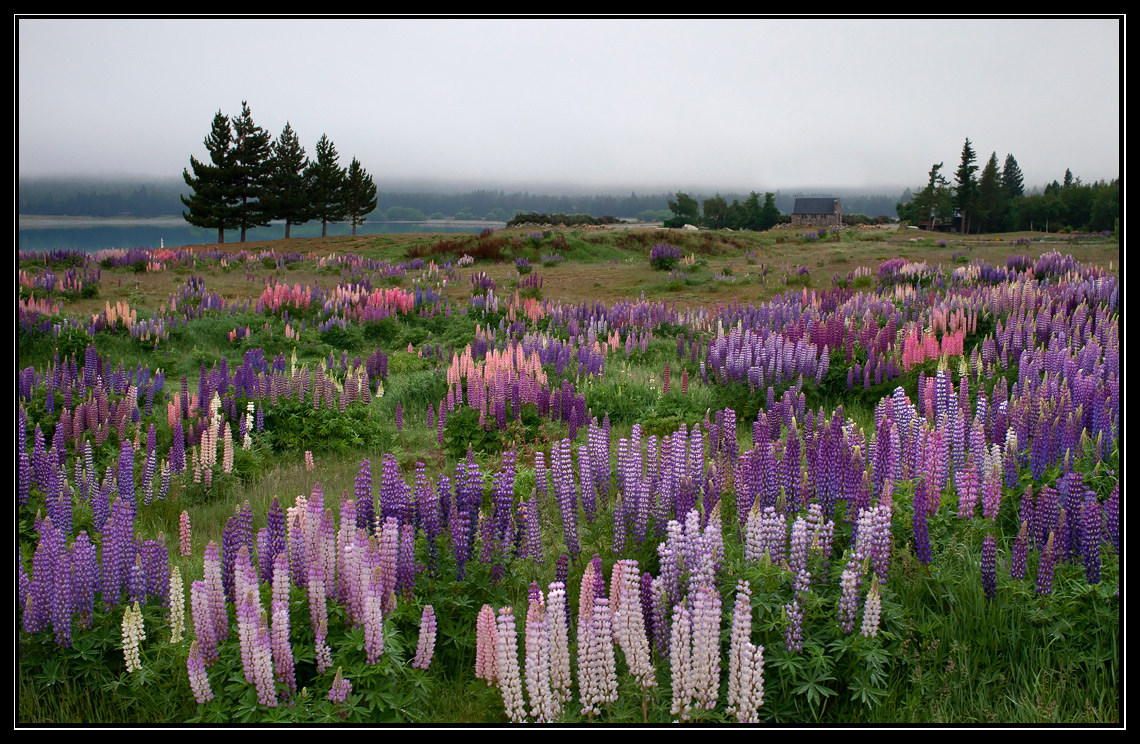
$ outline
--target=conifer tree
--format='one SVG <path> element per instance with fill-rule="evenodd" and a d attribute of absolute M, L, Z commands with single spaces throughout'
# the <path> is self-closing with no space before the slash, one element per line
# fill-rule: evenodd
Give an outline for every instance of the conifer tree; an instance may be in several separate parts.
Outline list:
<path fill-rule="evenodd" d="M 219 110 L 214 118 L 209 135 L 203 140 L 210 157 L 210 163 L 204 163 L 191 156 L 192 177 L 189 170 L 184 169 L 184 181 L 192 190 L 191 196 L 181 195 L 181 200 L 188 210 L 183 212 L 184 219 L 192 225 L 207 228 L 218 228 L 218 243 L 224 243 L 224 230 L 238 227 L 238 201 L 231 188 L 233 176 L 233 135 L 229 119 Z"/>
<path fill-rule="evenodd" d="M 285 238 L 289 240 L 291 225 L 308 222 L 310 204 L 309 183 L 305 175 L 310 163 L 296 133 L 288 122 L 281 134 L 274 143 L 268 169 L 269 175 L 261 198 L 271 218 L 285 220 Z"/>
<path fill-rule="evenodd" d="M 242 114 L 233 121 L 234 136 L 233 147 L 233 179 L 232 186 L 235 198 L 239 201 L 238 226 L 241 231 L 240 241 L 245 242 L 247 229 L 254 227 L 268 225 L 271 217 L 266 205 L 260 202 L 267 178 L 270 155 L 270 135 L 254 123 L 247 103 L 242 101 Z"/>
<path fill-rule="evenodd" d="M 1007 154 L 1002 171 L 1002 184 L 1009 199 L 1013 199 L 1024 195 L 1024 181 L 1022 172 L 1016 160 L 1012 154 Z"/>
<path fill-rule="evenodd" d="M 961 215 L 963 233 L 969 233 L 970 222 L 969 218 L 976 205 L 978 186 L 974 174 L 979 167 L 975 164 L 976 156 L 968 138 L 966 138 L 962 153 L 960 166 L 954 175 L 957 183 L 956 196 L 956 203 Z"/>
<path fill-rule="evenodd" d="M 347 216 L 344 198 L 345 170 L 337 164 L 339 157 L 334 145 L 323 133 L 316 147 L 316 162 L 311 162 L 306 172 L 310 185 L 310 196 L 311 218 L 320 220 L 322 225 L 322 237 L 327 237 L 327 223 L 343 221 Z"/>
<path fill-rule="evenodd" d="M 344 202 L 347 216 L 352 224 L 352 234 L 356 236 L 356 227 L 364 223 L 367 214 L 371 213 L 377 206 L 377 190 L 372 178 L 360 164 L 357 158 L 353 158 L 346 176 L 344 192 Z"/>

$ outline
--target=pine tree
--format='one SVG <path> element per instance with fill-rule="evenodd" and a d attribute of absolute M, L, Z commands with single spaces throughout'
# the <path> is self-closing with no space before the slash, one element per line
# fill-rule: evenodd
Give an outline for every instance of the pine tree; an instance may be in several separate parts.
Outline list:
<path fill-rule="evenodd" d="M 774 201 L 774 193 L 766 191 L 765 196 L 764 204 L 761 211 L 760 230 L 767 230 L 779 223 L 780 213 Z"/>
<path fill-rule="evenodd" d="M 979 231 L 984 228 L 988 231 L 1001 224 L 1003 217 L 1005 202 L 1005 193 L 1001 184 L 1001 175 L 999 170 L 995 151 L 983 169 L 979 180 L 978 195 Z"/>
<path fill-rule="evenodd" d="M 262 128 L 254 124 L 248 104 L 243 100 L 241 115 L 233 121 L 234 134 L 233 149 L 233 192 L 240 202 L 238 224 L 241 231 L 240 241 L 245 242 L 248 228 L 268 225 L 271 217 L 261 199 L 267 178 L 270 153 L 270 135 Z"/>
<path fill-rule="evenodd" d="M 967 136 L 962 152 L 961 163 L 955 175 L 957 184 L 956 199 L 956 205 L 960 211 L 962 222 L 962 232 L 968 234 L 970 225 L 969 217 L 976 205 L 978 186 L 974 174 L 978 168 L 975 164 L 976 155 Z"/>
<path fill-rule="evenodd" d="M 210 133 L 203 141 L 210 156 L 210 163 L 199 162 L 192 154 L 190 159 L 193 176 L 184 168 L 184 181 L 193 191 L 189 198 L 183 194 L 180 198 L 189 211 L 183 211 L 183 218 L 192 225 L 207 228 L 218 228 L 218 243 L 224 243 L 224 230 L 238 227 L 238 201 L 231 188 L 233 176 L 233 154 L 232 149 L 233 135 L 228 118 L 219 110 L 214 118 Z"/>
<path fill-rule="evenodd" d="M 1011 200 L 1024 195 L 1024 181 L 1022 172 L 1016 160 L 1012 154 L 1007 154 L 1002 171 L 1002 185 L 1006 192 L 1008 198 Z"/>
<path fill-rule="evenodd" d="M 347 216 L 344 199 L 345 170 L 337 164 L 339 156 L 333 144 L 323 133 L 316 147 L 317 160 L 309 165 L 305 172 L 310 184 L 310 195 L 311 217 L 320 220 L 322 225 L 322 237 L 327 237 L 327 223 L 343 221 Z"/>
<path fill-rule="evenodd" d="M 310 204 L 309 183 L 306 177 L 309 161 L 296 133 L 288 122 L 273 146 L 269 166 L 269 175 L 261 198 L 272 219 L 281 219 L 285 221 L 285 238 L 289 240 L 291 226 L 308 221 Z"/>
<path fill-rule="evenodd" d="M 356 227 L 364 223 L 367 214 L 371 213 L 377 206 L 377 190 L 372 178 L 360 164 L 357 158 L 353 158 L 345 178 L 344 195 L 344 202 L 346 214 L 352 225 L 352 234 L 356 236 Z"/>

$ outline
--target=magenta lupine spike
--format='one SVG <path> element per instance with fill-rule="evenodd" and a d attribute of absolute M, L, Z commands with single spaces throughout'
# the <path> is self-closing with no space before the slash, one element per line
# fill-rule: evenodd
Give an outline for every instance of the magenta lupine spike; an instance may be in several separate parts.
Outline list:
<path fill-rule="evenodd" d="M 494 610 L 488 605 L 483 605 L 477 617 L 476 628 L 476 661 L 475 676 L 480 679 L 484 679 L 489 687 L 499 684 L 497 656 L 498 644 Z"/>
<path fill-rule="evenodd" d="M 411 665 L 416 668 L 427 670 L 430 665 L 434 651 L 437 629 L 437 622 L 432 605 L 426 605 L 422 612 L 416 653 Z"/>

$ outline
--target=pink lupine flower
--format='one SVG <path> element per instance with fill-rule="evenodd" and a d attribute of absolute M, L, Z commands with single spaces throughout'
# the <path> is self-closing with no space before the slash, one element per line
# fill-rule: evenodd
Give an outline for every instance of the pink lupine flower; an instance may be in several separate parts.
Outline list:
<path fill-rule="evenodd" d="M 476 634 L 476 665 L 475 674 L 477 678 L 486 680 L 489 687 L 498 684 L 499 678 L 497 660 L 497 633 L 494 612 L 490 605 L 483 605 L 477 617 Z"/>
<path fill-rule="evenodd" d="M 412 666 L 426 671 L 430 665 L 433 655 L 437 629 L 437 622 L 432 605 L 426 605 L 422 613 L 416 654 Z"/>
<path fill-rule="evenodd" d="M 183 510 L 180 517 L 180 555 L 188 558 L 191 554 L 191 526 L 189 514 L 186 510 Z"/>

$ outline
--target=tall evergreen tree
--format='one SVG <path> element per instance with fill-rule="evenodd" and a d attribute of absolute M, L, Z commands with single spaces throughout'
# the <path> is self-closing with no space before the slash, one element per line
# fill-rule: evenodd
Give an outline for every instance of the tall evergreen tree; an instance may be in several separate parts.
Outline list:
<path fill-rule="evenodd" d="M 224 243 L 224 231 L 238 226 L 237 200 L 231 189 L 233 166 L 232 142 L 233 135 L 228 117 L 219 110 L 213 120 L 210 132 L 203 141 L 211 158 L 209 163 L 200 162 L 192 155 L 190 159 L 193 176 L 184 168 L 184 182 L 193 190 L 190 196 L 181 195 L 181 201 L 190 211 L 183 211 L 183 218 L 194 226 L 218 229 L 218 243 Z"/>
<path fill-rule="evenodd" d="M 352 233 L 355 237 L 357 226 L 363 224 L 367 215 L 377 207 L 377 190 L 372 178 L 354 157 L 346 174 L 344 189 L 344 202 L 346 214 L 352 225 Z"/>
<path fill-rule="evenodd" d="M 234 136 L 233 147 L 233 191 L 240 203 L 238 225 L 241 231 L 240 241 L 245 242 L 247 229 L 254 227 L 268 225 L 271 217 L 266 205 L 260 202 L 267 178 L 270 155 L 270 134 L 253 122 L 247 102 L 242 101 L 242 114 L 233 121 Z"/>
<path fill-rule="evenodd" d="M 956 205 L 960 212 L 962 221 L 962 233 L 969 233 L 970 223 L 970 217 L 976 205 L 978 189 L 977 181 L 974 174 L 979 167 L 975 164 L 976 155 L 967 136 L 962 152 L 961 163 L 955 174 L 957 184 L 956 195 Z"/>
<path fill-rule="evenodd" d="M 766 192 L 765 197 L 764 204 L 761 210 L 759 230 L 767 230 L 775 226 L 779 222 L 780 214 L 779 210 L 776 206 L 773 192 Z"/>
<path fill-rule="evenodd" d="M 1006 191 L 1007 197 L 1011 200 L 1024 195 L 1024 180 L 1022 172 L 1016 160 L 1012 154 L 1007 154 L 1003 167 L 1002 174 L 1002 185 Z"/>
<path fill-rule="evenodd" d="M 306 172 L 309 161 L 296 133 L 287 122 L 281 134 L 274 143 L 269 164 L 269 175 L 261 198 L 272 219 L 281 219 L 285 221 L 285 238 L 289 239 L 292 224 L 302 224 L 309 219 L 310 195 Z"/>
<path fill-rule="evenodd" d="M 310 185 L 310 196 L 311 218 L 320 220 L 322 225 L 322 237 L 327 236 L 327 223 L 343 221 L 347 216 L 344 199 L 345 170 L 338 164 L 339 155 L 334 145 L 323 133 L 316 147 L 316 162 L 311 162 L 306 172 Z"/>
<path fill-rule="evenodd" d="M 979 232 L 992 230 L 1002 222 L 1005 200 L 1005 194 L 1001 184 L 1001 175 L 999 170 L 995 151 L 983 169 L 979 180 L 978 191 L 978 200 Z"/>

